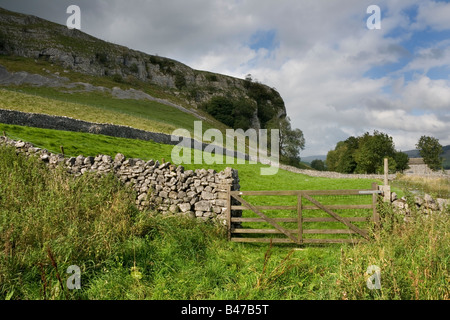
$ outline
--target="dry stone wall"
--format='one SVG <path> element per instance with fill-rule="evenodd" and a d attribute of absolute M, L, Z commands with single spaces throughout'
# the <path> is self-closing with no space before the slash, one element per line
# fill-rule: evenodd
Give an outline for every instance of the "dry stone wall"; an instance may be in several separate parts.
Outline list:
<path fill-rule="evenodd" d="M 59 166 L 64 166 L 68 173 L 78 176 L 91 172 L 101 174 L 114 173 L 125 185 L 131 185 L 136 192 L 136 204 L 140 210 L 150 209 L 166 215 L 184 215 L 206 221 L 212 220 L 222 224 L 226 224 L 227 211 L 227 189 L 240 190 L 238 171 L 231 168 L 227 168 L 219 173 L 211 169 L 184 170 L 183 166 L 176 166 L 169 163 L 162 163 L 152 160 L 148 161 L 132 158 L 127 159 L 123 154 L 117 154 L 114 158 L 108 155 L 86 156 L 80 155 L 76 157 L 65 158 L 62 154 L 55 154 L 44 149 L 38 148 L 27 142 L 13 140 L 6 137 L 0 137 L 0 145 L 8 145 L 16 148 L 16 153 L 22 153 L 28 156 L 37 156 L 51 168 L 55 168 Z M 232 216 L 241 216 L 241 211 L 233 211 Z"/>
<path fill-rule="evenodd" d="M 285 170 L 296 173 L 307 175 L 313 177 L 320 177 L 336 179 L 378 179 L 383 180 L 385 175 L 377 174 L 345 174 L 337 172 L 327 171 L 322 171 L 306 169 L 301 169 L 291 166 L 280 164 L 279 168 Z M 395 179 L 396 175 L 394 174 L 389 174 L 387 179 L 391 180 Z"/>
<path fill-rule="evenodd" d="M 434 198 L 430 194 L 418 195 L 413 195 L 411 199 L 405 197 L 399 198 L 395 192 L 392 192 L 391 195 L 390 200 L 395 212 L 404 215 L 406 220 L 410 217 L 411 213 L 415 212 L 426 215 L 436 213 L 443 213 L 445 212 L 450 213 L 450 199 Z"/>
<path fill-rule="evenodd" d="M 183 147 L 189 147 L 193 149 L 199 149 L 204 150 L 209 144 L 196 141 L 194 139 L 161 133 L 152 132 L 121 125 L 89 122 L 64 116 L 58 116 L 43 114 L 22 112 L 13 110 L 0 109 L 0 123 L 39 128 L 96 134 L 100 134 L 119 138 L 136 139 L 170 145 L 178 145 L 182 143 Z M 249 155 L 224 148 L 217 148 L 216 152 L 224 154 L 234 154 L 234 157 L 249 160 Z"/>

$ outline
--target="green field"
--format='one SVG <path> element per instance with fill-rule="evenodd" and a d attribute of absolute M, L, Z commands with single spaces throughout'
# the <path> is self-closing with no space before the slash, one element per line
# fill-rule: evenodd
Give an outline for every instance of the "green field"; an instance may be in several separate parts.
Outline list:
<path fill-rule="evenodd" d="M 172 161 L 171 156 L 173 146 L 160 144 L 148 141 L 118 138 L 100 135 L 34 128 L 0 124 L 0 132 L 5 131 L 8 136 L 16 140 L 22 140 L 31 142 L 37 146 L 59 154 L 60 146 L 64 146 L 65 155 L 75 157 L 81 154 L 85 156 L 91 155 L 104 154 L 114 157 L 119 151 L 129 158 L 140 158 L 146 160 Z M 230 166 L 238 170 L 240 179 L 241 190 L 303 190 L 338 189 L 370 189 L 372 180 L 332 179 L 312 177 L 281 170 L 275 176 L 264 176 L 260 174 L 260 169 L 267 166 L 256 164 L 237 164 L 236 159 L 224 158 L 221 164 L 208 165 L 200 164 L 183 164 L 184 169 L 194 169 L 205 168 L 220 171 Z M 245 198 L 254 204 L 265 205 L 296 205 L 296 198 L 287 196 L 272 196 L 260 197 L 250 196 Z M 328 204 L 371 204 L 371 196 L 338 196 L 317 198 L 322 202 Z M 371 210 L 339 210 L 339 214 L 344 216 L 371 217 Z M 343 227 L 341 223 L 307 223 L 309 229 L 318 228 L 327 228 L 338 229 Z M 296 216 L 296 211 L 264 211 L 270 217 L 286 217 L 291 218 Z M 304 211 L 305 217 L 311 216 L 328 216 L 323 211 Z M 250 227 L 259 228 L 267 228 L 272 227 L 265 223 L 253 223 Z M 332 235 L 320 237 L 331 238 L 349 238 L 350 235 Z M 243 211 L 243 217 L 257 217 L 250 211 Z M 281 223 L 283 227 L 296 228 L 292 223 Z M 367 223 L 355 223 L 361 227 L 368 227 Z M 243 224 L 243 227 L 248 227 L 248 224 Z M 306 237 L 318 237 L 310 235 Z"/>
<path fill-rule="evenodd" d="M 12 139 L 31 142 L 36 146 L 46 149 L 55 153 L 60 153 L 60 146 L 64 146 L 65 156 L 91 155 L 104 154 L 114 157 L 118 152 L 122 153 L 128 158 L 139 158 L 145 160 L 163 160 L 171 162 L 171 155 L 173 146 L 155 143 L 151 141 L 147 141 L 119 138 L 101 135 L 18 126 L 12 125 L 0 124 L 0 132 L 4 132 Z M 219 171 L 231 166 L 239 171 L 241 190 L 306 190 L 329 189 L 370 189 L 373 180 L 359 179 L 332 179 L 308 176 L 281 170 L 274 176 L 264 176 L 260 174 L 260 169 L 269 166 L 258 164 L 238 164 L 236 159 L 224 158 L 223 163 L 210 165 L 200 164 L 182 164 L 185 169 L 195 169 L 204 168 Z"/>
<path fill-rule="evenodd" d="M 427 219 L 418 217 L 416 223 L 408 224 L 394 215 L 389 208 L 380 207 L 383 226 L 382 232 L 369 243 L 354 245 L 304 245 L 298 250 L 292 245 L 244 244 L 227 242 L 224 230 L 215 226 L 181 218 L 168 218 L 135 210 L 133 192 L 123 187 L 111 176 L 99 179 L 88 175 L 77 179 L 71 179 L 61 172 L 51 172 L 38 162 L 17 157 L 12 150 L 1 148 L 0 156 L 0 297 L 4 299 L 238 299 L 449 299 L 449 215 L 434 216 Z M 86 134 L 1 125 L 0 129 L 15 140 L 19 138 L 56 151 L 62 144 L 70 155 L 82 154 L 86 155 L 123 153 L 128 157 L 169 160 L 172 147 L 153 143 Z M 314 178 L 281 170 L 275 176 L 265 177 L 259 174 L 260 165 L 229 165 L 239 170 L 241 190 L 343 189 L 370 188 L 371 180 Z M 65 289 L 66 270 L 69 265 L 79 265 L 82 273 L 82 289 L 73 291 Z M 369 265 L 379 265 L 382 271 L 382 290 L 369 290 L 366 286 L 366 271 Z M 225 168 L 225 164 L 209 166 L 217 170 Z M 187 168 L 208 167 L 200 165 L 183 165 Z"/>

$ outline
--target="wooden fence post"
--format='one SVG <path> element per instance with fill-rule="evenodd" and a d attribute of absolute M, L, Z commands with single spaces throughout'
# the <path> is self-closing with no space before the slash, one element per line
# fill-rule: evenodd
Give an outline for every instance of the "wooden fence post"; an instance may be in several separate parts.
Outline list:
<path fill-rule="evenodd" d="M 302 205 L 302 197 L 301 192 L 298 196 L 297 208 L 298 214 L 298 241 L 300 245 L 303 244 L 303 224 Z"/>
<path fill-rule="evenodd" d="M 227 233 L 228 241 L 232 240 L 231 239 L 231 219 L 232 215 L 231 210 L 231 185 L 229 184 L 227 184 L 227 206 L 226 211 L 227 209 Z"/>
<path fill-rule="evenodd" d="M 377 205 L 378 195 L 375 193 L 373 193 L 372 196 L 373 215 L 373 220 L 375 224 L 377 229 L 379 228 L 380 224 L 380 218 L 379 214 L 377 210 Z M 379 189 L 377 184 L 378 183 L 374 182 L 372 184 L 372 190 L 377 190 Z"/>

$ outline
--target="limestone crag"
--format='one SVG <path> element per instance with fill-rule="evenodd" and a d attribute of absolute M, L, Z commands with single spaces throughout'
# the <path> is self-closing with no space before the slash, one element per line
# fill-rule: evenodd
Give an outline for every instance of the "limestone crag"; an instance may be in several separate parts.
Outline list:
<path fill-rule="evenodd" d="M 132 83 L 137 80 L 157 86 L 168 93 L 177 97 L 176 101 L 182 100 L 184 104 L 191 106 L 195 108 L 217 96 L 227 97 L 234 100 L 247 99 L 257 103 L 246 87 L 246 80 L 226 75 L 197 70 L 175 60 L 130 49 L 126 47 L 98 39 L 77 29 L 68 29 L 67 26 L 58 24 L 33 16 L 12 12 L 0 7 L 0 54 L 30 58 L 37 62 L 44 61 L 61 66 L 65 72 L 76 72 L 95 77 L 113 77 L 117 83 Z M 50 78 L 33 76 L 21 73 L 15 75 L 10 80 L 37 83 L 57 84 L 67 79 L 54 75 Z M 277 117 L 282 118 L 286 116 L 286 109 L 283 102 L 277 106 Z M 274 89 L 261 84 L 265 95 L 274 95 Z M 259 125 L 259 119 L 255 113 L 254 125 Z M 277 93 L 277 99 L 281 99 Z M 271 102 L 270 98 L 267 103 Z"/>

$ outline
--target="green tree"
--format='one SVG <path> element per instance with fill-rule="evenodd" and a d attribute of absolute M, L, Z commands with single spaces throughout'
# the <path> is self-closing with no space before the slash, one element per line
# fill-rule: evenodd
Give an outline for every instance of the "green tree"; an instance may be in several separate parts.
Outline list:
<path fill-rule="evenodd" d="M 230 127 L 234 128 L 234 121 L 233 114 L 234 106 L 232 101 L 225 97 L 217 96 L 212 98 L 209 102 L 203 105 L 202 108 L 216 119 L 221 122 Z"/>
<path fill-rule="evenodd" d="M 337 171 L 343 173 L 353 173 L 357 165 L 355 158 L 355 152 L 358 148 L 359 145 L 358 138 L 352 136 L 345 140 L 343 146 L 341 147 L 339 161 L 337 167 Z"/>
<path fill-rule="evenodd" d="M 338 155 L 337 151 L 335 150 L 330 150 L 327 154 L 327 159 L 326 157 L 325 164 L 326 166 L 329 171 L 337 171 Z"/>
<path fill-rule="evenodd" d="M 242 129 L 245 131 L 251 127 L 253 117 L 256 116 L 256 109 L 257 107 L 255 102 L 249 99 L 241 99 L 233 101 L 233 105 L 234 129 Z"/>
<path fill-rule="evenodd" d="M 251 127 L 253 117 L 255 116 L 257 106 L 255 102 L 250 99 L 232 99 L 225 97 L 218 96 L 214 97 L 208 102 L 202 105 L 201 108 L 211 115 L 216 119 L 221 122 L 234 129 L 242 129 L 245 131 Z"/>
<path fill-rule="evenodd" d="M 395 153 L 394 158 L 395 161 L 397 165 L 396 168 L 396 170 L 402 172 L 410 167 L 408 166 L 409 160 L 409 156 L 405 153 L 399 151 Z"/>
<path fill-rule="evenodd" d="M 366 133 L 359 137 L 350 136 L 347 140 L 338 142 L 334 150 L 329 151 L 327 155 L 326 164 L 328 170 L 343 173 L 370 173 L 383 172 L 384 163 L 383 159 L 386 157 L 390 158 L 389 167 L 391 172 L 402 171 L 406 169 L 408 165 L 408 155 L 396 151 L 394 145 L 392 137 L 377 131 L 372 134 Z"/>
<path fill-rule="evenodd" d="M 343 173 L 353 173 L 356 167 L 356 162 L 354 158 L 355 151 L 358 146 L 358 139 L 354 137 L 351 137 L 346 140 L 338 142 L 334 150 L 330 151 L 327 155 L 326 163 L 328 170 Z"/>
<path fill-rule="evenodd" d="M 187 83 L 186 80 L 185 76 L 181 72 L 177 72 L 175 75 L 175 86 L 180 90 L 184 87 L 185 87 Z M 137 69 L 137 65 L 136 68 Z M 135 71 L 137 72 L 137 70 Z"/>
<path fill-rule="evenodd" d="M 280 139 L 279 143 L 280 157 L 281 161 L 285 162 L 291 165 L 299 165 L 300 159 L 300 150 L 303 150 L 305 146 L 305 141 L 303 133 L 300 129 L 291 129 L 290 117 L 286 117 L 279 121 Z"/>
<path fill-rule="evenodd" d="M 379 132 L 375 130 L 373 135 L 366 133 L 360 138 L 359 142 L 359 146 L 355 153 L 355 159 L 357 163 L 356 167 L 355 172 L 360 173 L 376 173 L 380 167 L 383 163 L 385 157 L 389 157 L 393 158 L 396 152 L 394 146 L 393 139 L 386 134 Z"/>
<path fill-rule="evenodd" d="M 397 163 L 394 157 L 389 156 L 385 158 L 389 159 L 388 160 L 388 171 L 389 173 L 393 173 L 397 172 Z M 384 173 L 384 158 L 383 161 L 377 168 L 375 173 L 382 174 Z"/>
<path fill-rule="evenodd" d="M 415 147 L 419 150 L 420 157 L 421 156 L 428 167 L 434 171 L 436 171 L 442 168 L 442 164 L 443 160 L 440 156 L 442 152 L 443 148 L 438 139 L 433 137 L 427 136 L 421 136 L 421 137 Z"/>
<path fill-rule="evenodd" d="M 325 165 L 324 161 L 323 161 L 319 159 L 316 159 L 311 162 L 311 167 L 316 170 L 321 171 L 325 171 Z"/>

